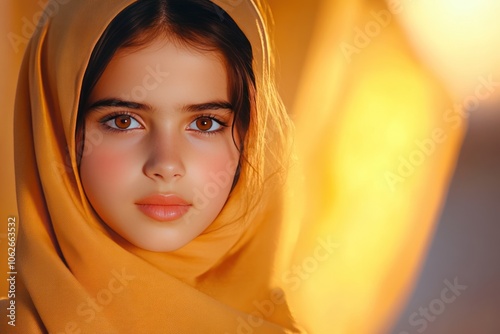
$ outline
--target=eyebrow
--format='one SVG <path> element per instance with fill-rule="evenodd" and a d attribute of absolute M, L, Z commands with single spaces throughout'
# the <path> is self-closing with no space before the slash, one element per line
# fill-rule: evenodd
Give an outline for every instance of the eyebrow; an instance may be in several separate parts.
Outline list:
<path fill-rule="evenodd" d="M 90 105 L 87 110 L 90 111 L 96 109 L 114 107 L 118 107 L 137 110 L 154 111 L 154 109 L 151 105 L 147 104 L 130 101 L 127 101 L 115 98 L 111 98 L 109 99 L 105 99 L 99 100 Z M 201 112 L 209 110 L 217 110 L 222 109 L 233 110 L 233 106 L 229 102 L 225 101 L 212 101 L 204 103 L 184 105 L 181 109 L 182 111 L 193 112 Z"/>
<path fill-rule="evenodd" d="M 114 98 L 106 99 L 99 100 L 90 105 L 87 110 L 90 111 L 96 109 L 114 107 L 118 107 L 130 109 L 141 110 L 153 110 L 152 106 L 146 104 L 129 101 L 122 100 Z"/>
<path fill-rule="evenodd" d="M 193 104 L 185 106 L 181 109 L 189 112 L 200 112 L 210 110 L 217 110 L 222 109 L 233 110 L 233 106 L 228 102 L 220 101 L 215 101 L 211 102 L 198 104 Z"/>

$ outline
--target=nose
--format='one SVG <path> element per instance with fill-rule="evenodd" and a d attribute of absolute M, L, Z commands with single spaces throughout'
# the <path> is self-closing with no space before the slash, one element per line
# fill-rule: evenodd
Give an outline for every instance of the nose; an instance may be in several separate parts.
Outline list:
<path fill-rule="evenodd" d="M 185 168 L 182 157 L 182 153 L 181 136 L 177 136 L 173 133 L 163 133 L 151 137 L 151 141 L 148 144 L 148 156 L 143 168 L 143 171 L 146 176 L 157 181 L 164 181 L 166 182 L 183 177 L 185 173 Z"/>

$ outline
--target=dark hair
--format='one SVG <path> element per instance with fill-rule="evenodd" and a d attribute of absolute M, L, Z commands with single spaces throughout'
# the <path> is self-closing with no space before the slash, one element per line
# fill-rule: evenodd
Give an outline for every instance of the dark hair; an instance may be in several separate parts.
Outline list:
<path fill-rule="evenodd" d="M 93 50 L 83 80 L 80 98 L 76 132 L 78 147 L 77 157 L 79 162 L 83 151 L 85 115 L 89 96 L 115 53 L 121 48 L 139 48 L 163 35 L 173 41 L 178 42 L 201 51 L 210 51 L 219 53 L 225 62 L 228 79 L 228 91 L 230 102 L 233 108 L 234 120 L 232 125 L 233 137 L 235 144 L 234 131 L 236 131 L 241 144 L 237 146 L 244 160 L 244 154 L 243 144 L 250 124 L 251 114 L 255 107 L 255 77 L 252 66 L 253 56 L 251 44 L 239 27 L 229 15 L 215 4 L 208 0 L 139 0 L 126 8 L 116 16 L 106 29 Z M 239 176 L 240 167 L 238 168 L 233 187 Z"/>

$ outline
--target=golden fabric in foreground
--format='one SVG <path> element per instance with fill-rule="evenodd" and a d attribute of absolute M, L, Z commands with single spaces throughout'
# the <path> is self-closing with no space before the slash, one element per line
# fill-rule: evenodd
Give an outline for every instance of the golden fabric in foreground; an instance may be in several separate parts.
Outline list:
<path fill-rule="evenodd" d="M 297 245 L 291 261 L 290 270 L 296 269 L 298 273 L 289 276 L 287 287 L 292 291 L 290 300 L 299 323 L 304 324 L 313 333 L 378 333 L 387 330 L 409 291 L 426 250 L 451 175 L 462 138 L 465 122 L 451 121 L 444 116 L 453 106 L 444 90 L 415 58 L 393 16 L 381 2 L 369 4 L 359 1 L 342 2 L 323 1 L 318 11 L 319 15 L 292 113 L 298 132 L 296 140 L 301 175 L 291 187 L 298 196 L 287 207 L 287 224 L 293 221 L 299 232 L 288 245 Z M 321 258 L 317 252 L 323 241 L 330 239 L 336 246 L 328 257 Z M 363 40 L 352 28 L 370 29 Z M 298 207 L 304 219 L 295 214 Z"/>
<path fill-rule="evenodd" d="M 50 333 L 114 333 L 197 333 L 201 332 L 256 333 L 278 333 L 293 329 L 293 324 L 275 286 L 285 290 L 289 307 L 298 324 L 310 333 L 374 333 L 383 330 L 393 317 L 409 288 L 431 234 L 436 215 L 451 172 L 463 130 L 463 123 L 452 123 L 442 117 L 449 105 L 442 89 L 414 58 L 396 24 L 390 24 L 365 47 L 347 57 L 337 47 L 344 41 L 349 42 L 352 27 L 372 20 L 368 6 L 358 1 L 343 2 L 321 1 L 318 20 L 295 102 L 291 110 L 296 128 L 297 161 L 289 177 L 283 213 L 280 195 L 268 193 L 268 202 L 247 218 L 252 220 L 248 228 L 225 226 L 226 219 L 238 213 L 238 199 L 249 195 L 239 186 L 221 216 L 196 242 L 177 252 L 165 254 L 142 251 L 125 244 L 97 221 L 89 209 L 73 167 L 60 169 L 73 146 L 78 86 L 92 47 L 107 22 L 131 0 L 93 2 L 102 9 L 92 11 L 93 22 L 62 31 L 39 29 L 40 41 L 51 37 L 56 43 L 78 38 L 79 49 L 59 50 L 56 56 L 48 57 L 41 45 L 31 44 L 31 59 L 25 59 L 24 73 L 31 73 L 31 81 L 20 82 L 20 107 L 26 112 L 17 116 L 23 130 L 15 144 L 19 160 L 18 203 L 22 228 L 18 263 L 20 275 L 33 301 L 18 299 L 16 331 L 20 333 L 37 333 L 41 327 L 39 315 Z M 107 295 L 108 305 L 97 305 L 98 312 L 82 305 Z M 231 16 L 244 12 L 244 5 L 233 6 L 221 0 Z M 248 315 L 256 311 L 267 318 L 265 323 Z M 50 131 L 63 127 L 66 133 L 55 136 Z M 81 6 L 83 2 L 71 1 L 63 6 Z M 13 332 L 3 319 L 0 328 Z M 55 73 L 59 78 L 46 78 L 47 73 Z M 78 16 L 64 18 L 69 22 L 78 20 Z M 40 114 L 29 115 L 28 110 L 37 110 Z M 57 71 L 47 71 L 46 66 L 54 66 Z M 61 110 L 73 110 L 65 115 Z"/>

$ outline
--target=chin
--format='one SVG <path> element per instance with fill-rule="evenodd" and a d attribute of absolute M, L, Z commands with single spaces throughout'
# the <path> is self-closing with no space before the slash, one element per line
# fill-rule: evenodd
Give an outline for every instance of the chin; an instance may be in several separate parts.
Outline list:
<path fill-rule="evenodd" d="M 164 240 L 157 240 L 153 242 L 152 241 L 140 242 L 134 242 L 134 240 L 129 240 L 132 244 L 139 248 L 149 251 L 154 252 L 172 252 L 177 250 L 181 248 L 190 242 L 190 239 L 183 242 L 179 242 L 179 240 L 172 240 L 166 239 Z"/>

